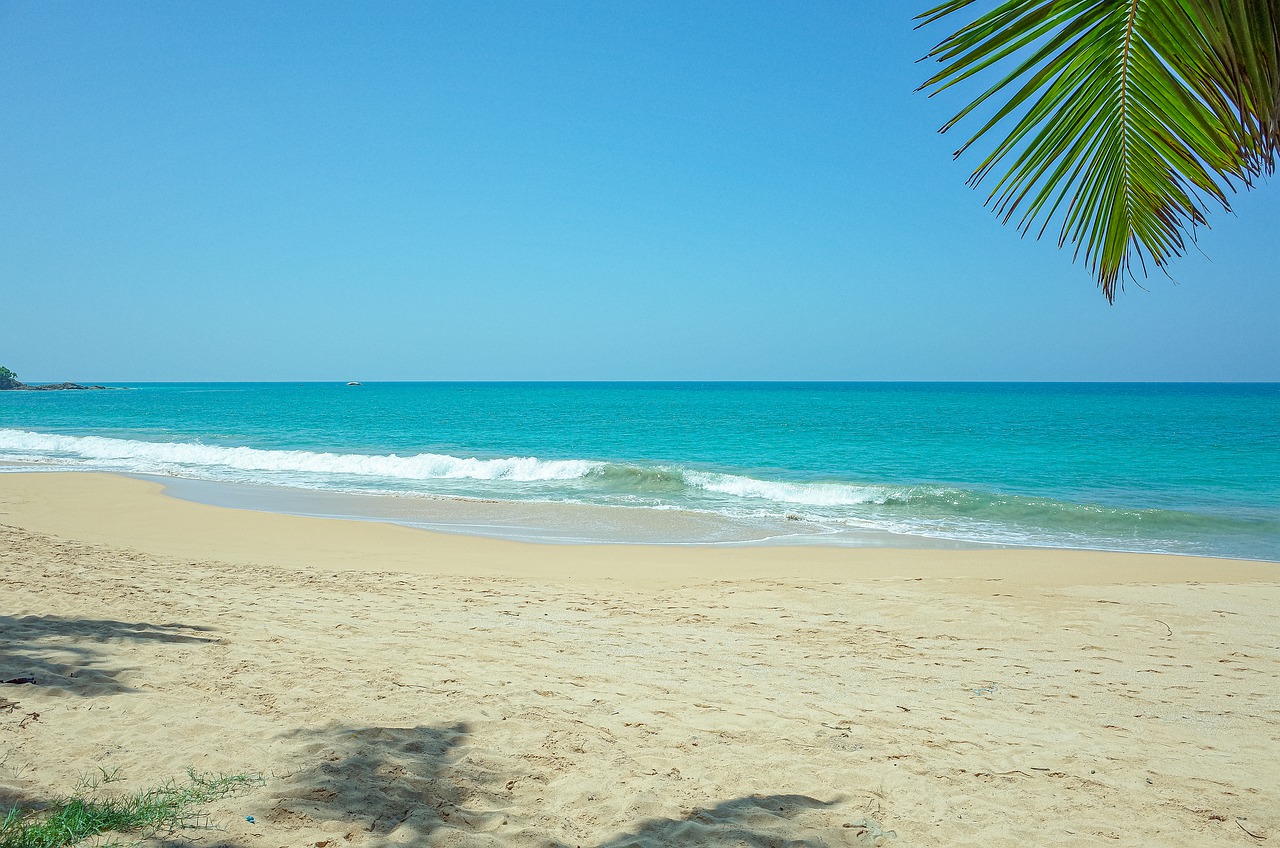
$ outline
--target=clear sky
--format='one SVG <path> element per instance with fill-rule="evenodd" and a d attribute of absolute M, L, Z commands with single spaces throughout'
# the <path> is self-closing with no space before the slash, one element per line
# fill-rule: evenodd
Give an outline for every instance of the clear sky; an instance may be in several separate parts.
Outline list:
<path fill-rule="evenodd" d="M 1158 275 L 1108 306 L 1085 269 L 1049 240 L 1035 243 L 1000 225 L 964 182 L 975 158 L 950 159 L 960 137 L 935 133 L 959 102 L 912 93 L 929 68 L 914 63 L 945 31 L 912 32 L 911 14 L 931 4 L 898 2 L 318 2 L 0 2 L 0 362 L 30 381 L 687 379 L 938 380 L 1280 380 L 1280 185 L 1238 197 L 1235 215 L 1215 215 L 1195 254 L 1174 266 L 1177 285 Z"/>

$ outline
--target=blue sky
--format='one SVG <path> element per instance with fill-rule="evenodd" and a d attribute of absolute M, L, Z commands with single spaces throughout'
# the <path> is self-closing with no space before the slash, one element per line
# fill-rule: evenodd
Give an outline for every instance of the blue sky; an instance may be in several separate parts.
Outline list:
<path fill-rule="evenodd" d="M 959 102 L 912 93 L 928 70 L 915 62 L 945 31 L 912 32 L 913 3 L 587 2 L 583 3 L 8 2 L 0 9 L 0 362 L 30 380 L 838 379 L 843 380 L 1280 380 L 1277 186 L 1264 184 L 1200 235 L 1201 251 L 1174 266 L 1176 285 L 1157 275 L 1108 306 L 1085 269 L 1049 241 L 1033 242 L 1000 225 L 964 181 L 975 160 L 950 158 L 960 138 L 935 133 Z"/>

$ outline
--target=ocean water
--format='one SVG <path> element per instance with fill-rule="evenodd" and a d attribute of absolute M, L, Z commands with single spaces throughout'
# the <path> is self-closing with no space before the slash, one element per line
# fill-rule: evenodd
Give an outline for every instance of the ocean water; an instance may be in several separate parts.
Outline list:
<path fill-rule="evenodd" d="M 37 463 L 43 469 L 97 469 L 168 478 L 179 496 L 285 511 L 387 518 L 413 524 L 506 536 L 576 541 L 619 540 L 667 543 L 994 544 L 1110 549 L 1280 560 L 1280 384 L 1073 384 L 551 383 L 231 384 L 213 384 L 141 384 L 117 391 L 0 393 L 0 463 Z"/>

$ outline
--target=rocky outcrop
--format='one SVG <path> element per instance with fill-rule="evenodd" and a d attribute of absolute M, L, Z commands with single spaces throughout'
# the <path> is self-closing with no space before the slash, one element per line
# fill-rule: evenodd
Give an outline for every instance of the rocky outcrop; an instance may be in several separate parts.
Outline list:
<path fill-rule="evenodd" d="M 52 391 L 61 390 L 101 390 L 107 387 L 100 385 L 92 385 L 88 386 L 67 382 L 55 384 L 33 385 L 18 383 L 8 386 L 0 386 L 0 390 Z"/>
<path fill-rule="evenodd" d="M 88 386 L 67 382 L 53 384 L 29 385 L 23 383 L 17 379 L 17 374 L 5 366 L 0 366 L 0 390 L 18 390 L 41 391 L 106 389 L 106 387 L 99 385 Z"/>

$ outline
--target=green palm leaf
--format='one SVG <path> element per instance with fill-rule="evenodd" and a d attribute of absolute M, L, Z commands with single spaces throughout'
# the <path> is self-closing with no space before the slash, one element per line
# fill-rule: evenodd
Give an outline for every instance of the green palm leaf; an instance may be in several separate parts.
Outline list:
<path fill-rule="evenodd" d="M 994 69 L 1004 75 L 942 127 L 944 133 L 963 120 L 982 114 L 982 123 L 956 153 L 957 157 L 997 127 L 1005 131 L 968 180 L 974 187 L 1000 168 L 987 201 L 1006 224 L 1012 222 L 1025 234 L 1039 223 L 1038 237 L 1054 221 L 1059 221 L 1059 247 L 1072 242 L 1110 301 L 1136 258 L 1145 271 L 1148 256 L 1159 269 L 1185 252 L 1197 226 L 1206 223 L 1210 204 L 1229 209 L 1228 193 L 1273 170 L 1280 144 L 1280 55 L 1277 51 L 1280 0 L 1007 0 L 942 41 L 928 56 L 944 67 L 920 88 L 936 93 Z M 924 26 L 969 7 L 975 0 L 951 0 L 918 17 Z"/>

